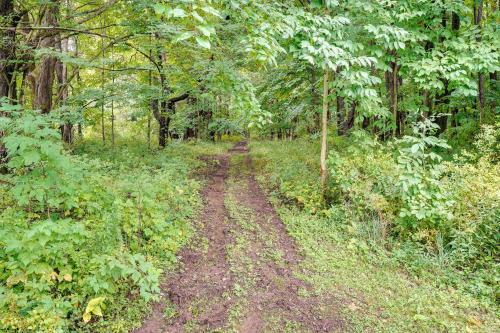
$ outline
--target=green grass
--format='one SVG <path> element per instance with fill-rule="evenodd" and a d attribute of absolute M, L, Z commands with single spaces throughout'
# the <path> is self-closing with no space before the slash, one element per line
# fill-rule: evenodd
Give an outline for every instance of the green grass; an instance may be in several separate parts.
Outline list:
<path fill-rule="evenodd" d="M 267 189 L 290 235 L 294 237 L 305 258 L 297 275 L 311 283 L 317 293 L 334 295 L 341 301 L 340 312 L 353 325 L 352 330 L 358 332 L 372 331 L 377 332 L 497 332 L 500 328 L 498 318 L 498 307 L 490 303 L 485 303 L 448 284 L 441 284 L 439 274 L 444 274 L 445 270 L 417 276 L 403 266 L 383 247 L 368 237 L 363 237 L 353 227 L 351 212 L 339 205 L 320 214 L 315 214 L 314 206 L 301 198 L 310 190 L 316 189 L 319 178 L 319 161 L 318 144 L 307 141 L 283 142 L 252 142 L 251 153 L 259 182 Z M 309 189 L 305 190 L 300 187 L 305 184 Z"/>
<path fill-rule="evenodd" d="M 305 258 L 302 268 L 305 273 L 299 275 L 303 280 L 311 283 L 318 293 L 333 293 L 341 298 L 343 305 L 343 313 L 354 325 L 355 331 L 364 332 L 369 329 L 380 332 L 494 332 L 499 328 L 494 313 L 485 309 L 474 299 L 451 288 L 437 288 L 426 281 L 410 277 L 382 253 L 366 253 L 363 247 L 345 237 L 335 224 L 341 222 L 315 216 L 282 206 L 278 211 L 290 234 L 296 239 Z"/>

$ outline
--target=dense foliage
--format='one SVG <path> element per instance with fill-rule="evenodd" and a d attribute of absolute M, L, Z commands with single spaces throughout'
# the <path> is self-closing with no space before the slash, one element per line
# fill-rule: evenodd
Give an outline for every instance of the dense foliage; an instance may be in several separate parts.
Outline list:
<path fill-rule="evenodd" d="M 254 144 L 256 167 L 267 176 L 283 203 L 291 203 L 319 225 L 336 224 L 362 248 L 383 250 L 417 276 L 433 276 L 437 284 L 456 287 L 492 306 L 498 306 L 500 193 L 499 144 L 500 3 L 495 0 L 282 0 L 178 0 L 0 0 L 0 332 L 127 331 L 139 321 L 143 305 L 158 296 L 161 271 L 176 262 L 176 254 L 191 234 L 190 220 L 200 206 L 199 185 L 192 172 L 203 165 L 198 156 L 220 152 L 228 146 L 204 143 L 234 136 L 264 140 Z"/>
<path fill-rule="evenodd" d="M 3 124 L 5 146 L 10 151 L 9 160 L 5 166 L 7 173 L 0 178 L 1 213 L 0 236 L 1 249 L 0 326 L 3 330 L 47 332 L 68 330 L 79 322 L 88 322 L 96 316 L 102 316 L 105 308 L 121 308 L 125 298 L 148 300 L 157 296 L 161 268 L 176 262 L 175 252 L 184 244 L 192 229 L 187 220 L 192 217 L 199 203 L 198 192 L 199 182 L 189 179 L 189 174 L 200 162 L 195 159 L 198 154 L 193 147 L 182 145 L 172 147 L 166 152 L 144 152 L 137 144 L 103 151 L 93 140 L 74 147 L 75 156 L 64 151 L 50 117 L 14 107 L 2 108 L 9 116 Z M 130 324 L 127 318 L 121 318 L 113 331 L 126 331 Z M 207 150 L 208 146 L 195 148 Z"/>
<path fill-rule="evenodd" d="M 500 133 L 498 126 L 485 126 L 473 145 L 481 148 L 452 154 L 446 162 L 441 158 L 449 147 L 434 136 L 422 136 L 423 127 L 417 128 L 414 136 L 406 136 L 390 145 L 375 141 L 363 131 L 354 132 L 352 137 L 337 143 L 328 160 L 330 167 L 329 197 L 330 205 L 325 207 L 319 196 L 320 186 L 317 175 L 312 172 L 318 168 L 317 145 L 310 141 L 301 141 L 296 143 L 268 142 L 255 144 L 255 160 L 267 179 L 271 180 L 271 188 L 285 202 L 289 202 L 312 214 L 320 214 L 337 221 L 340 214 L 345 216 L 343 223 L 347 234 L 354 240 L 390 250 L 392 255 L 416 274 L 431 277 L 437 283 L 454 286 L 493 304 L 497 302 L 498 288 L 498 223 L 500 211 L 499 187 L 500 183 L 498 166 L 499 150 L 498 142 Z"/>

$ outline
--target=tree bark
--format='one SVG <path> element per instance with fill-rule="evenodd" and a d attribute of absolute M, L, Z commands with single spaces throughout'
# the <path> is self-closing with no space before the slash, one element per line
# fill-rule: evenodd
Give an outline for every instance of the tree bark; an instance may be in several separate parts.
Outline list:
<path fill-rule="evenodd" d="M 479 113 L 480 124 L 483 124 L 485 116 L 484 111 L 485 102 L 484 85 L 484 73 L 478 72 L 478 101 L 477 105 Z M 483 0 L 474 1 L 474 22 L 479 28 L 481 30 L 482 19 L 483 15 Z M 480 31 L 477 37 L 477 41 L 481 41 L 481 33 Z"/>
<path fill-rule="evenodd" d="M 0 97 L 7 97 L 14 98 L 12 86 L 14 82 L 13 81 L 14 69 L 15 67 L 12 61 L 15 55 L 15 31 L 13 30 L 3 31 L 0 40 Z M 15 23 L 14 16 L 14 7 L 13 0 L 0 0 L 0 24 L 3 26 L 14 27 Z"/>
<path fill-rule="evenodd" d="M 344 97 L 340 96 L 337 94 L 336 100 L 337 108 L 337 129 L 338 135 L 343 135 L 345 134 L 344 127 L 344 120 L 345 104 Z"/>
<path fill-rule="evenodd" d="M 113 147 L 115 144 L 115 121 L 114 102 L 114 97 L 111 100 L 111 141 Z M 111 87 L 112 91 L 111 94 L 114 96 L 114 92 L 115 78 L 114 72 L 112 72 L 112 83 Z M 113 59 L 113 48 L 111 52 L 111 56 Z M 112 69 L 114 69 L 114 64 L 113 62 Z"/>
<path fill-rule="evenodd" d="M 2 32 L 2 35 L 0 39 L 0 98 L 5 97 L 10 97 L 12 89 L 11 88 L 12 79 L 14 74 L 14 66 L 11 62 L 14 55 L 15 39 L 15 31 L 9 32 Z M 13 26 L 13 21 L 14 11 L 13 0 L 0 0 L 0 22 L 2 25 Z M 0 164 L 8 154 L 2 142 L 0 140 Z M 0 139 L 5 135 L 3 131 L 0 131 Z"/>
<path fill-rule="evenodd" d="M 449 83 L 447 79 L 441 77 L 440 79 L 444 86 L 444 92 L 438 97 L 437 102 L 443 106 L 444 110 L 443 114 L 439 115 L 436 122 L 439 127 L 437 134 L 438 135 L 442 133 L 447 129 L 448 117 L 449 106 L 450 98 Z M 442 28 L 446 31 L 448 19 L 447 15 L 448 15 L 446 10 L 443 10 L 442 17 Z M 439 41 L 442 45 L 446 39 L 442 33 L 439 37 Z"/>
<path fill-rule="evenodd" d="M 343 132 L 346 133 L 354 127 L 354 124 L 356 115 L 357 103 L 354 101 L 353 101 L 349 109 L 349 111 L 343 125 Z"/>
<path fill-rule="evenodd" d="M 160 116 L 159 121 L 159 145 L 161 148 L 165 148 L 166 146 L 166 141 L 168 130 L 167 121 L 167 117 L 163 116 Z"/>
<path fill-rule="evenodd" d="M 58 96 L 60 96 L 59 104 L 63 104 L 66 102 L 68 95 L 67 76 L 68 72 L 67 65 L 61 61 L 57 60 L 55 68 L 57 77 L 58 85 Z M 69 143 L 69 144 L 73 142 L 73 125 L 69 122 L 67 122 L 61 125 L 62 139 L 65 143 Z M 66 53 L 68 52 L 68 39 L 64 39 L 59 42 L 59 48 L 61 52 Z"/>
<path fill-rule="evenodd" d="M 460 17 L 458 13 L 454 12 L 452 14 L 452 31 L 457 35 L 460 28 Z M 451 127 L 456 128 L 458 125 L 458 108 L 456 105 L 454 108 L 453 106 L 451 113 L 452 113 L 451 126 Z"/>
<path fill-rule="evenodd" d="M 101 75 L 101 91 L 102 95 L 101 108 L 101 131 L 102 141 L 104 144 L 106 140 L 105 127 L 105 75 L 104 64 L 105 50 L 105 46 L 104 37 L 102 37 L 101 40 L 101 53 L 102 59 L 101 64 L 102 68 Z M 101 25 L 104 26 L 104 25 L 101 19 Z M 102 32 L 103 34 L 105 33 L 104 28 Z"/>
<path fill-rule="evenodd" d="M 314 67 L 311 67 L 311 98 L 313 113 L 313 119 L 314 119 L 313 123 L 314 125 L 309 129 L 309 133 L 311 134 L 315 132 L 320 123 L 320 115 L 318 112 L 319 98 L 318 93 L 316 89 L 316 83 L 317 79 L 316 75 L 316 71 Z"/>
<path fill-rule="evenodd" d="M 159 146 L 162 148 L 166 148 L 167 138 L 169 131 L 170 116 L 175 110 L 175 104 L 180 101 L 187 99 L 189 97 L 189 93 L 186 93 L 179 96 L 172 98 L 165 102 L 158 101 L 157 99 L 151 101 L 151 108 L 153 112 L 154 118 L 158 121 L 159 125 Z M 161 81 L 163 82 L 163 78 Z"/>
<path fill-rule="evenodd" d="M 55 75 L 54 75 L 57 58 L 51 55 L 45 55 L 42 59 L 38 76 L 36 76 L 34 87 L 34 101 L 33 105 L 35 109 L 41 110 L 42 113 L 46 114 L 50 112 L 52 108 L 52 91 Z M 42 27 L 53 27 L 58 26 L 59 2 L 58 0 L 50 0 L 45 6 L 43 13 Z M 39 41 L 39 48 L 54 48 L 57 42 L 57 38 L 53 31 L 49 30 L 44 30 L 40 32 Z"/>
<path fill-rule="evenodd" d="M 327 178 L 327 162 L 326 164 L 327 156 L 327 140 L 328 122 L 329 100 L 328 102 L 329 94 L 329 70 L 325 68 L 323 78 L 323 102 L 322 121 L 321 152 L 320 158 L 321 178 L 321 182 L 322 198 L 324 199 L 325 194 L 326 190 Z"/>
<path fill-rule="evenodd" d="M 398 119 L 399 119 L 398 114 L 398 80 L 399 82 L 398 75 L 398 65 L 396 55 L 393 62 L 391 62 L 391 67 L 392 71 L 390 96 L 391 96 L 391 108 L 393 116 L 394 123 L 393 136 L 401 135 L 401 128 Z"/>

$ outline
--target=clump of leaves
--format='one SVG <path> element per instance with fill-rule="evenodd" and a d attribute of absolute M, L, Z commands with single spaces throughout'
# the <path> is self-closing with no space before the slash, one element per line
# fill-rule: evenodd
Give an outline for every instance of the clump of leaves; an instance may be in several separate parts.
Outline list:
<path fill-rule="evenodd" d="M 175 253 L 190 235 L 187 220 L 196 208 L 198 184 L 187 180 L 189 168 L 182 159 L 174 159 L 169 166 L 158 158 L 147 160 L 158 165 L 138 167 L 136 161 L 145 159 L 125 149 L 116 163 L 69 155 L 63 148 L 57 131 L 60 121 L 54 117 L 43 115 L 11 105 L 3 105 L 1 109 L 0 130 L 5 134 L 1 139 L 7 150 L 7 174 L 0 176 L 0 244 L 0 332 L 66 332 L 82 325 L 92 326 L 108 316 L 107 310 L 125 298 L 148 300 L 156 298 L 159 292 L 160 265 L 175 261 Z"/>
<path fill-rule="evenodd" d="M 402 227 L 401 232 L 406 234 L 418 231 L 432 229 L 443 232 L 451 226 L 447 223 L 453 219 L 451 208 L 454 203 L 449 194 L 445 192 L 440 183 L 440 179 L 443 173 L 442 160 L 441 156 L 434 152 L 433 148 L 449 149 L 451 147 L 443 140 L 431 135 L 439 127 L 427 119 L 417 124 L 413 130 L 413 136 L 404 136 L 398 143 L 401 147 L 398 151 L 397 163 L 402 167 L 403 171 L 399 178 L 398 186 L 403 204 L 399 213 L 400 221 Z"/>

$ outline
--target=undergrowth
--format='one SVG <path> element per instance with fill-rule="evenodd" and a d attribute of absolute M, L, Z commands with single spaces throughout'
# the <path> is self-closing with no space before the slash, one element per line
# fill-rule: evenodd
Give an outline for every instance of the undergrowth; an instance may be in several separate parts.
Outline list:
<path fill-rule="evenodd" d="M 119 142 L 115 147 L 105 146 L 96 141 L 84 141 L 75 146 L 71 154 L 64 150 L 50 118 L 12 108 L 10 118 L 5 118 L 1 128 L 7 133 L 3 140 L 10 153 L 7 166 L 0 178 L 0 332 L 127 332 L 133 327 L 139 325 L 148 302 L 157 298 L 162 270 L 175 265 L 177 252 L 191 234 L 190 220 L 200 205 L 199 191 L 201 184 L 192 176 L 192 172 L 204 164 L 198 158 L 201 154 L 218 153 L 225 146 L 209 144 L 173 144 L 163 151 L 147 151 L 143 142 Z"/>
<path fill-rule="evenodd" d="M 381 143 L 362 132 L 356 132 L 349 138 L 336 138 L 330 141 L 332 149 L 329 159 L 329 182 L 326 191 L 326 205 L 315 193 L 320 193 L 319 178 L 319 143 L 304 139 L 288 142 L 275 141 L 253 142 L 251 146 L 252 157 L 262 183 L 279 202 L 292 210 L 291 214 L 285 209 L 284 221 L 289 224 L 293 215 L 300 214 L 300 219 L 293 222 L 299 231 L 292 231 L 303 246 L 308 246 L 301 233 L 315 227 L 309 224 L 320 223 L 324 229 L 316 234 L 316 245 L 321 244 L 324 254 L 338 251 L 337 246 L 323 244 L 321 240 L 326 235 L 334 238 L 326 243 L 335 244 L 336 239 L 343 239 L 342 246 L 361 253 L 376 266 L 381 260 L 403 268 L 415 283 L 423 283 L 436 292 L 452 292 L 456 300 L 445 306 L 451 311 L 461 308 L 461 298 L 466 306 L 461 311 L 498 311 L 498 231 L 499 209 L 498 128 L 486 126 L 477 138 L 474 150 L 453 152 L 454 158 L 444 163 L 440 156 L 448 147 L 441 140 L 425 134 L 429 129 L 420 128 L 412 135 L 395 142 Z M 432 297 L 431 293 L 416 292 L 412 297 Z M 327 269 L 335 276 L 337 264 Z M 376 275 L 368 278 L 380 280 Z"/>

